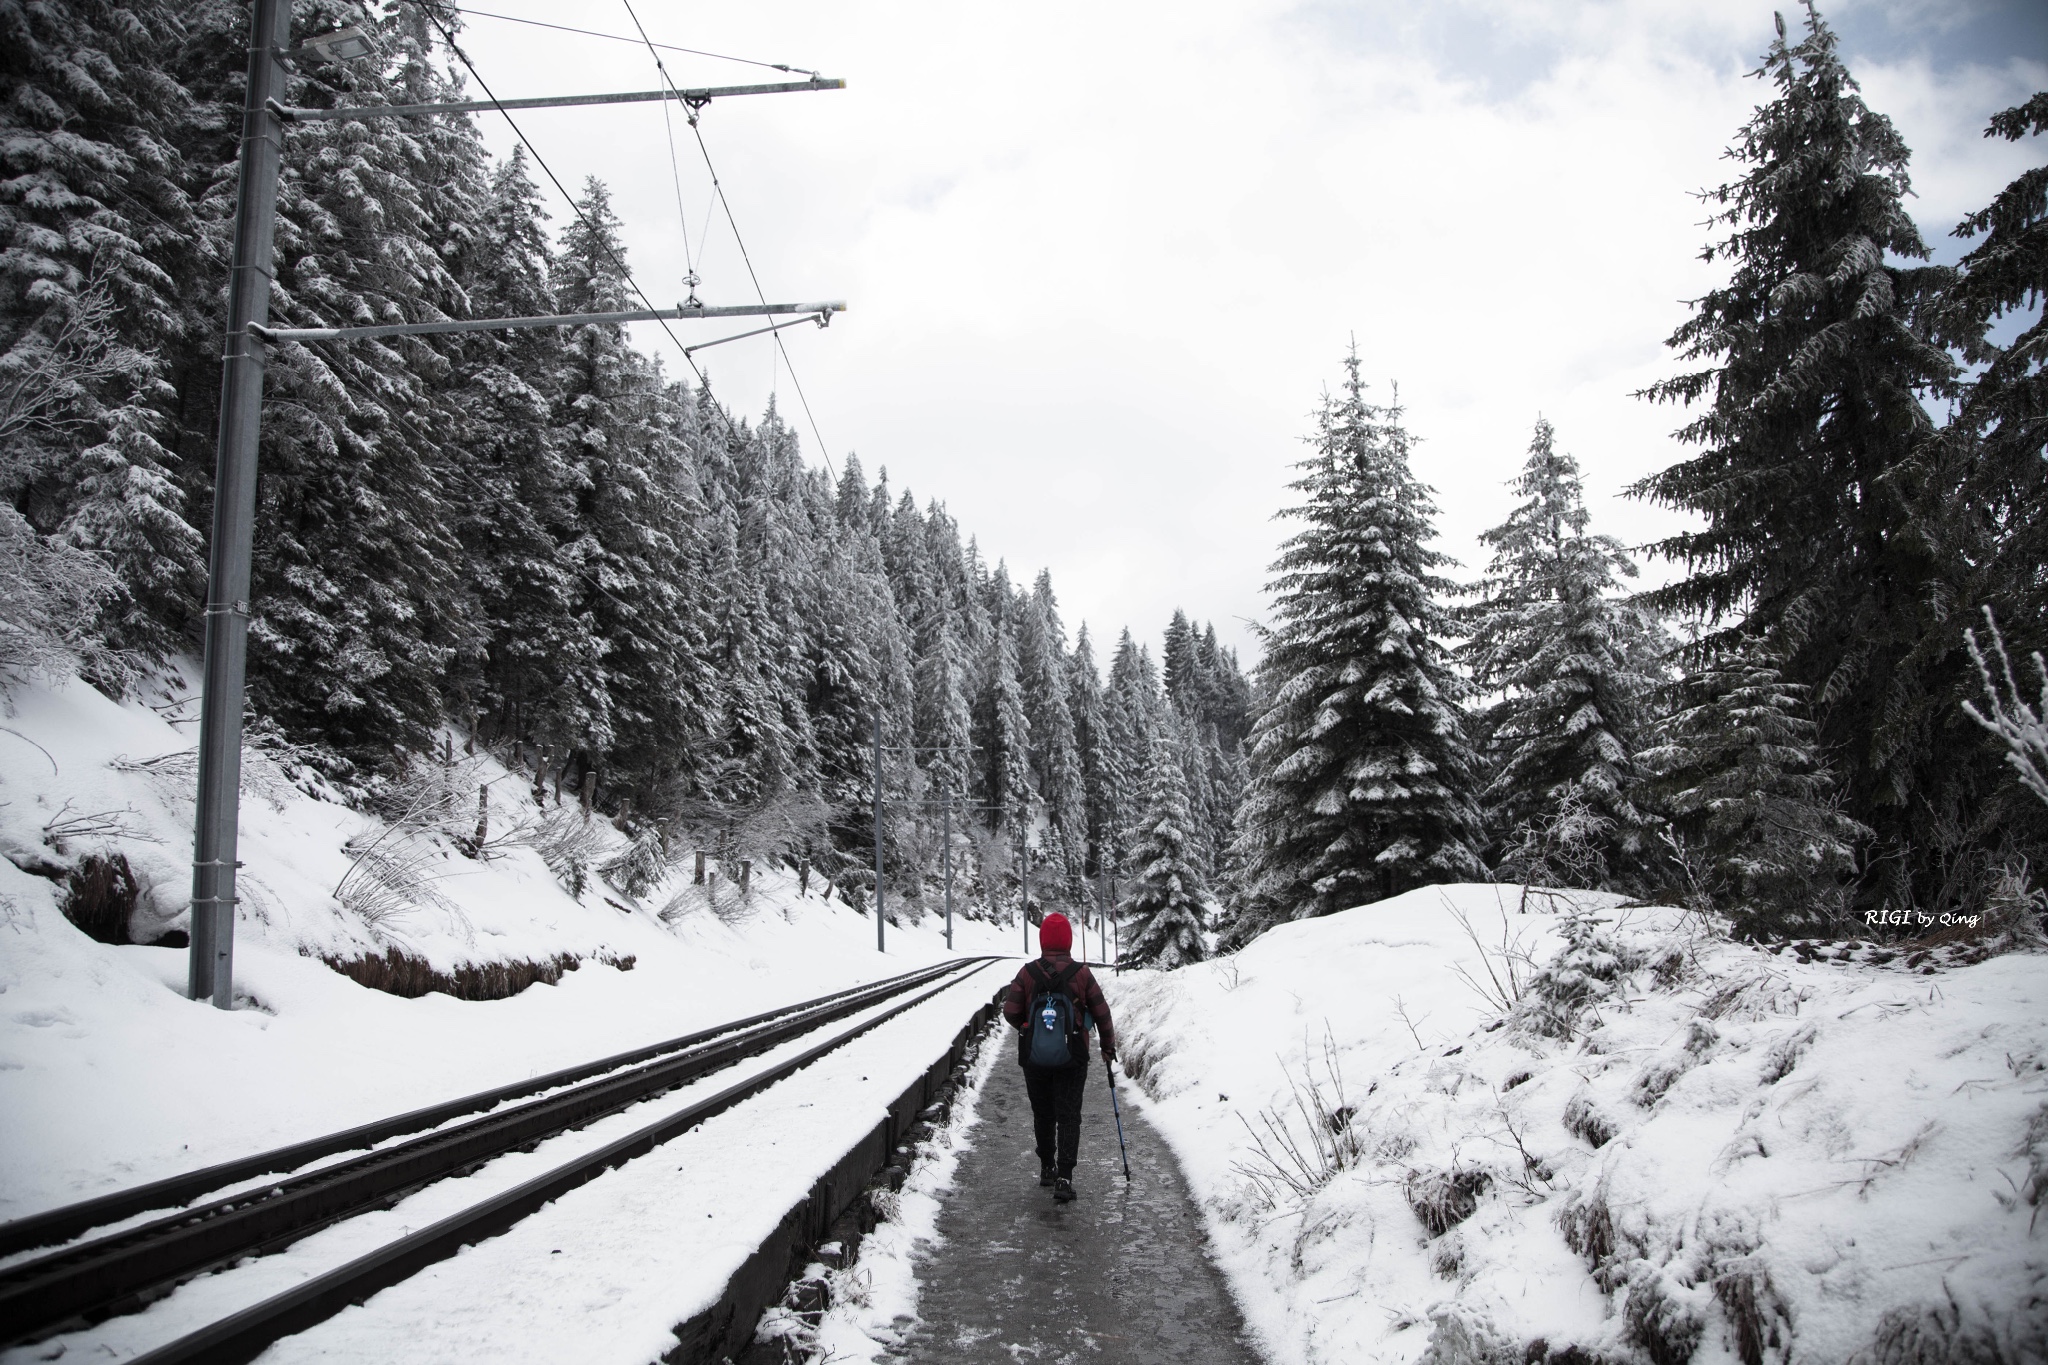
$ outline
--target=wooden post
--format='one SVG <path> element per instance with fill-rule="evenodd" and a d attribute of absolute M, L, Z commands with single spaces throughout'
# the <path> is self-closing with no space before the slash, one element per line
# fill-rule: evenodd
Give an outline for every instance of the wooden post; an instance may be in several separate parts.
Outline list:
<path fill-rule="evenodd" d="M 739 885 L 742 893 L 746 894 L 750 890 L 751 867 L 751 860 L 741 859 L 740 867 Z"/>
<path fill-rule="evenodd" d="M 485 783 L 479 785 L 478 817 L 474 842 L 480 855 L 488 837 L 489 807 L 489 784 Z"/>
<path fill-rule="evenodd" d="M 586 769 L 580 788 L 580 800 L 583 816 L 587 820 L 592 813 L 596 778 L 595 769 Z"/>
<path fill-rule="evenodd" d="M 695 853 L 693 882 L 697 885 L 704 885 L 706 881 L 706 870 L 707 856 L 704 851 L 700 850 Z"/>

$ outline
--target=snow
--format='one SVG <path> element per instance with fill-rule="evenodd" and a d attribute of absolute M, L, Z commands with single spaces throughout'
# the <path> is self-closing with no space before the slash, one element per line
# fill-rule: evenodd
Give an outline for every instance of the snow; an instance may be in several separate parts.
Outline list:
<path fill-rule="evenodd" d="M 973 1146 L 981 1090 L 998 1062 L 1008 1059 L 1012 1050 L 998 1043 L 984 1043 L 944 1122 L 921 1148 L 887 1218 L 862 1241 L 854 1264 L 828 1273 L 832 1301 L 813 1332 L 803 1334 L 814 1351 L 835 1365 L 849 1365 L 900 1358 L 906 1328 L 916 1320 L 919 1277 L 943 1252 L 945 1240 L 937 1229 L 944 1198 L 953 1189 L 961 1157 Z"/>
<path fill-rule="evenodd" d="M 1677 910 L 1622 907 L 1614 897 L 1524 895 L 1514 886 L 1437 887 L 1271 931 L 1234 956 L 1168 973 L 1130 973 L 1111 983 L 1128 1068 L 1149 1093 L 1148 1112 L 1179 1156 L 1247 1317 L 1277 1363 L 1540 1360 L 1574 1346 L 1600 1360 L 1742 1360 L 1744 1326 L 1755 1332 L 1751 1360 L 1843 1361 L 1885 1339 L 1876 1359 L 1957 1359 L 2039 1360 L 2048 1335 L 2048 1261 L 2035 1205 L 2048 1190 L 2048 957 L 2018 953 L 1924 975 L 1902 964 L 1808 962 L 1720 939 Z M 1583 1016 L 1543 1032 L 1569 985 L 1591 994 Z M 1448 1179 L 1486 1180 L 1461 1222 Z M 1434 1237 L 1410 1202 L 1449 1211 L 1454 1226 Z M 1574 907 L 1592 921 L 1577 947 L 1558 958 Z M 1497 977 L 1523 999 L 1512 1014 L 1485 997 Z M 1306 1113 L 1317 1113 L 1333 1170 L 1316 1159 Z M 1295 1168 L 1277 1135 L 1284 1132 L 1306 1160 Z M 1530 971 L 1556 964 L 1532 989 Z"/>
<path fill-rule="evenodd" d="M 416 842 L 446 875 L 433 884 L 446 903 L 369 924 L 340 907 L 331 893 L 350 863 L 343 841 L 379 822 L 299 789 L 269 760 L 253 760 L 242 807 L 243 905 L 235 943 L 236 1011 L 185 1000 L 185 951 L 94 943 L 59 913 L 60 884 L 15 865 L 71 861 L 102 847 L 124 852 L 144 890 L 138 923 L 172 927 L 189 885 L 190 795 L 175 783 L 111 765 L 189 749 L 194 729 L 137 700 L 117 704 L 77 681 L 15 688 L 0 736 L 0 982 L 0 1220 L 12 1218 L 549 1071 L 946 958 L 940 918 L 888 931 L 889 951 L 875 953 L 873 921 L 817 894 L 800 898 L 792 875 L 757 865 L 746 903 L 729 894 L 725 916 L 697 907 L 667 923 L 656 912 L 687 885 L 659 885 L 637 902 L 593 875 L 581 899 L 566 894 L 532 848 L 514 847 L 479 863 L 434 836 Z M 577 956 L 582 968 L 498 1002 L 467 1002 L 436 993 L 408 1000 L 360 987 L 317 959 L 379 952 L 393 944 L 445 971 L 460 965 Z M 68 804 L 71 814 L 119 813 L 117 833 L 49 846 L 42 831 Z M 473 770 L 492 782 L 495 819 L 534 811 L 523 780 L 480 758 Z M 957 952 L 1015 952 L 1015 929 L 955 920 Z M 625 843 L 600 815 L 591 822 L 610 849 Z M 171 716 L 191 713 L 175 697 L 157 700 Z M 631 956 L 632 970 L 601 965 Z"/>

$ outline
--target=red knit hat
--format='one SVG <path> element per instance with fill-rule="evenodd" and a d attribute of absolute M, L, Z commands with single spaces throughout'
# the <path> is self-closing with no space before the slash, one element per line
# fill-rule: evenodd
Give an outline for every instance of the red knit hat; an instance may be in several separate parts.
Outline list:
<path fill-rule="evenodd" d="M 1041 952 L 1065 952 L 1071 949 L 1073 938 L 1070 922 L 1062 913 L 1054 912 L 1045 916 L 1040 927 Z"/>

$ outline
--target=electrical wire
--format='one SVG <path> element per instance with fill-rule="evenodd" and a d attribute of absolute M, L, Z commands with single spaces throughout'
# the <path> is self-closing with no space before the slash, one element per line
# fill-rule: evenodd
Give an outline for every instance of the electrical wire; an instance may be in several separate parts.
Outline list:
<path fill-rule="evenodd" d="M 452 5 L 446 5 L 454 12 L 610 40 L 637 44 L 645 40 L 636 38 Z M 665 50 L 761 67 L 793 74 L 802 74 L 818 79 L 819 72 L 790 64 L 766 62 L 666 44 L 649 44 Z"/>
<path fill-rule="evenodd" d="M 508 111 L 500 107 L 498 111 L 579 220 L 592 229 L 593 239 L 600 243 L 633 292 L 652 311 L 657 307 L 641 287 L 623 259 L 611 245 L 601 227 L 591 221 Z M 498 99 L 428 0 L 421 0 L 421 8 L 451 51 L 462 63 L 489 99 L 494 102 Z M 699 382 L 700 388 L 708 393 L 708 381 L 666 319 L 656 319 Z M 740 435 L 721 405 L 712 400 L 710 407 L 725 426 L 730 439 L 737 442 Z"/>
<path fill-rule="evenodd" d="M 717 200 L 725 215 L 760 303 L 766 305 L 767 299 L 708 151 L 694 107 L 690 113 L 689 123 L 710 177 Z M 830 464 L 829 451 L 780 333 L 775 332 L 772 339 L 783 368 L 788 369 L 822 456 Z M 663 81 L 673 94 L 677 91 L 633 7 L 632 0 L 622 0 L 632 22 L 649 49 Z M 771 378 L 771 393 L 775 384 Z"/>

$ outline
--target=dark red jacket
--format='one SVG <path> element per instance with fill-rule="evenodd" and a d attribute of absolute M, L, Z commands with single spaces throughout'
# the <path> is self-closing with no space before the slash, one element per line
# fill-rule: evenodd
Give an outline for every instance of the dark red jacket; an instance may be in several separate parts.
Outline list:
<path fill-rule="evenodd" d="M 1067 986 L 1085 1013 L 1092 1018 L 1099 1033 L 1099 1048 L 1105 1057 L 1115 1056 L 1115 1040 L 1112 1016 L 1101 988 L 1086 965 L 1080 965 Z M 1009 1024 L 1021 1034 L 1027 1030 L 1029 1001 L 1037 988 L 1026 966 L 1021 969 L 1002 995 L 1002 1011 Z M 1051 974 L 1058 974 L 1074 961 L 1069 952 L 1046 952 L 1038 960 L 1043 970 Z"/>

